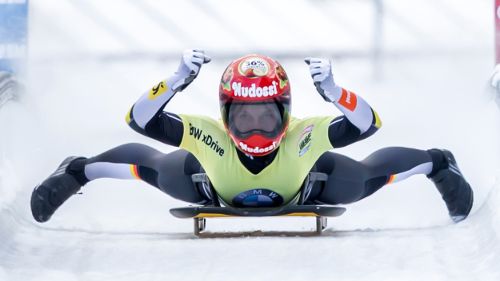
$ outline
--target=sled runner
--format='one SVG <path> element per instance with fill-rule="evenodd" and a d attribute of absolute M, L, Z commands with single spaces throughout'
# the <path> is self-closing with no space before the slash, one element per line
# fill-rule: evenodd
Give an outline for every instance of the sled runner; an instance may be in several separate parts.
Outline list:
<path fill-rule="evenodd" d="M 176 208 L 170 210 L 171 214 L 179 218 L 194 218 L 194 234 L 198 236 L 206 227 L 206 218 L 223 217 L 257 217 L 280 216 L 291 216 L 312 217 L 316 217 L 316 233 L 319 234 L 327 227 L 327 217 L 334 217 L 342 215 L 345 211 L 346 208 L 330 206 L 306 205 L 292 205 L 288 206 L 275 208 L 244 208 L 222 207 L 211 207 L 195 206 Z"/>
<path fill-rule="evenodd" d="M 199 236 L 202 231 L 205 230 L 207 218 L 225 217 L 255 217 L 288 216 L 315 217 L 316 221 L 316 228 L 315 233 L 320 235 L 327 225 L 327 217 L 336 217 L 341 215 L 345 212 L 345 208 L 341 207 L 320 205 L 306 205 L 305 203 L 315 181 L 326 181 L 328 175 L 321 173 L 315 173 L 311 172 L 306 179 L 300 192 L 297 203 L 278 207 L 266 208 L 261 207 L 249 208 L 239 208 L 227 206 L 222 206 L 214 190 L 211 186 L 207 176 L 203 173 L 192 175 L 192 179 L 195 184 L 201 184 L 204 192 L 212 198 L 212 205 L 202 206 L 190 206 L 170 209 L 170 213 L 177 218 L 192 218 L 194 221 L 194 235 Z"/>

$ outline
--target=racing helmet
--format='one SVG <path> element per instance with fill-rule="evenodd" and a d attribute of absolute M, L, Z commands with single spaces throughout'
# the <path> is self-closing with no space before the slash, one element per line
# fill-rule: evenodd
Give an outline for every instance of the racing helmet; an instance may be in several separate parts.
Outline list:
<path fill-rule="evenodd" d="M 223 122 L 226 130 L 238 149 L 246 154 L 253 156 L 264 156 L 277 149 L 287 130 L 290 120 L 290 107 L 291 103 L 290 86 L 287 75 L 282 66 L 272 58 L 256 54 L 250 54 L 232 61 L 223 73 L 219 88 L 220 109 Z"/>

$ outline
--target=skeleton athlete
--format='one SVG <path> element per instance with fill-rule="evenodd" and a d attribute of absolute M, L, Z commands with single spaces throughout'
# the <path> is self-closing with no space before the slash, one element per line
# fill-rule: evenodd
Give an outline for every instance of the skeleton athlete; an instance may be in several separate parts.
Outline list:
<path fill-rule="evenodd" d="M 388 184 L 403 180 L 413 175 L 421 174 L 427 176 L 435 185 L 442 196 L 453 221 L 458 222 L 466 218 L 473 204 L 473 191 L 462 175 L 451 152 L 438 149 L 423 150 L 399 147 L 389 147 L 376 151 L 363 160 L 357 161 L 329 150 L 343 147 L 371 136 L 382 126 L 378 115 L 363 98 L 334 83 L 330 60 L 318 58 L 305 59 L 317 90 L 324 100 L 338 108 L 343 116 L 321 116 L 299 119 L 290 115 L 291 87 L 286 72 L 278 62 L 266 56 L 252 54 L 233 60 L 224 72 L 219 87 L 221 121 L 206 116 L 175 114 L 163 110 L 176 93 L 184 90 L 198 75 L 202 65 L 212 60 L 201 50 L 186 50 L 177 71 L 142 95 L 127 114 L 126 119 L 131 128 L 146 136 L 181 149 L 165 154 L 143 144 L 131 143 L 118 146 L 91 158 L 71 157 L 66 158 L 56 171 L 34 189 L 31 200 L 31 207 L 34 218 L 39 222 L 48 221 L 59 206 L 89 182 L 100 178 L 139 179 L 180 200 L 201 205 L 211 204 L 215 196 L 227 206 L 240 207 L 275 207 L 287 204 L 296 204 L 302 184 L 311 170 L 329 175 L 326 183 L 315 183 L 304 202 L 314 204 L 348 204 L 361 200 Z M 215 191 L 193 183 L 190 175 L 205 172 Z"/>

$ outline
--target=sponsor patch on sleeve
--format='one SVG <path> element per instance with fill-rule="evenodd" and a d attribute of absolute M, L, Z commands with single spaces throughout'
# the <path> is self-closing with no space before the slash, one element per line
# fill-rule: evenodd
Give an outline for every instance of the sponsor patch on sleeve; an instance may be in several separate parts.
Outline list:
<path fill-rule="evenodd" d="M 303 156 L 310 148 L 312 144 L 312 131 L 314 127 L 314 125 L 310 125 L 305 128 L 302 133 L 299 139 L 298 144 L 299 157 Z"/>
<path fill-rule="evenodd" d="M 338 104 L 339 104 L 351 111 L 354 111 L 357 105 L 357 96 L 353 93 L 349 91 L 342 88 L 342 92 L 341 97 L 338 102 Z"/>
<path fill-rule="evenodd" d="M 163 82 L 165 81 L 161 81 L 158 85 L 154 86 L 149 92 L 148 99 L 153 100 L 167 91 L 168 89 L 167 85 Z"/>

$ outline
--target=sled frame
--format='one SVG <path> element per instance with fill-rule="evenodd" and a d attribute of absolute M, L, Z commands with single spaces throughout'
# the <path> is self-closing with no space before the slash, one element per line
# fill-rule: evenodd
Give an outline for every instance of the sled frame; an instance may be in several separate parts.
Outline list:
<path fill-rule="evenodd" d="M 324 215 L 313 212 L 286 212 L 287 206 L 274 208 L 260 208 L 252 209 L 246 208 L 222 207 L 221 202 L 206 173 L 198 173 L 191 175 L 192 182 L 211 200 L 209 205 L 201 207 L 193 207 L 177 208 L 171 209 L 171 213 L 177 217 L 188 217 L 190 216 L 180 216 L 173 213 L 186 208 L 194 209 L 201 208 L 201 213 L 190 217 L 193 218 L 194 234 L 199 237 L 206 228 L 207 222 L 206 217 L 257 217 L 280 216 L 308 216 L 315 217 L 316 223 L 316 228 L 313 233 L 320 235 L 327 226 L 327 216 L 340 216 L 346 209 L 341 207 L 324 206 L 306 205 L 307 200 L 311 193 L 313 187 L 316 182 L 326 182 L 329 176 L 324 173 L 310 172 L 305 179 L 299 192 L 298 200 L 295 206 L 301 206 L 315 208 L 336 208 L 336 213 L 329 215 Z M 203 209 L 208 207 L 223 208 L 219 210 L 230 211 L 225 213 L 215 211 L 211 212 L 203 213 Z"/>

